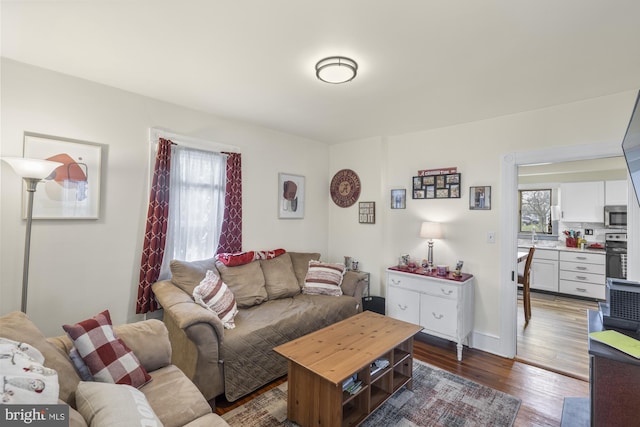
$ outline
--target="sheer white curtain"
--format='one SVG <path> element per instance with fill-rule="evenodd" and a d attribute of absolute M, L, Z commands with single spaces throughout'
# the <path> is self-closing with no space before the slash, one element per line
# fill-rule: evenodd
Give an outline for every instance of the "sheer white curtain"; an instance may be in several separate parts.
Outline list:
<path fill-rule="evenodd" d="M 219 241 L 224 209 L 226 178 L 226 154 L 204 151 L 177 145 L 173 145 L 172 149 L 170 179 L 170 196 L 167 238 L 163 260 L 159 279 L 170 278 L 170 260 L 176 259 L 189 261 L 210 258 L 214 255 Z"/>

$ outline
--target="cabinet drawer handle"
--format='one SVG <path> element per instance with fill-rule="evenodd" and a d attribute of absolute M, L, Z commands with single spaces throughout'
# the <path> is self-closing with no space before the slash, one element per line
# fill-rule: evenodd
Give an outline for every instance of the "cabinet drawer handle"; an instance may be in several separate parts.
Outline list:
<path fill-rule="evenodd" d="M 404 305 L 396 304 L 399 306 L 397 307 L 404 311 L 409 307 L 406 305 L 402 306 Z"/>
<path fill-rule="evenodd" d="M 576 279 L 581 280 L 587 280 L 587 277 L 583 276 L 576 276 Z"/>
<path fill-rule="evenodd" d="M 576 291 L 581 292 L 586 292 L 588 291 L 584 288 L 576 288 Z"/>
<path fill-rule="evenodd" d="M 401 280 L 391 279 L 392 283 L 395 285 L 399 285 L 401 282 Z"/>
<path fill-rule="evenodd" d="M 432 312 L 433 317 L 438 320 L 442 319 L 445 316 L 441 314 L 440 315 L 436 315 L 436 313 L 434 312 Z"/>
<path fill-rule="evenodd" d="M 576 256 L 576 259 L 581 260 L 586 260 L 587 258 L 588 257 L 580 256 Z"/>
<path fill-rule="evenodd" d="M 576 266 L 577 271 L 578 270 L 582 270 L 583 271 L 587 270 L 587 267 L 581 266 Z"/>
<path fill-rule="evenodd" d="M 445 295 L 451 295 L 453 292 L 454 291 L 450 289 L 448 290 L 441 288 L 441 292 Z"/>

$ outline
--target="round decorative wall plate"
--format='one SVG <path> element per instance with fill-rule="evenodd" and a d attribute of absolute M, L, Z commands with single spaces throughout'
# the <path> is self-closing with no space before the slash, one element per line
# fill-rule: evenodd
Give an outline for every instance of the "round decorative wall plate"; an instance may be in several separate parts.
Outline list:
<path fill-rule="evenodd" d="M 348 207 L 354 204 L 359 198 L 361 190 L 361 185 L 359 177 L 353 170 L 347 169 L 342 169 L 336 173 L 332 179 L 330 186 L 330 193 L 333 200 L 339 207 Z"/>

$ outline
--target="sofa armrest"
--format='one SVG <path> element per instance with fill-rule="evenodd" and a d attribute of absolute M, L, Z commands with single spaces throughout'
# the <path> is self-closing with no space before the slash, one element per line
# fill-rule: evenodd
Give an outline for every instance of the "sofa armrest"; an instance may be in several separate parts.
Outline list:
<path fill-rule="evenodd" d="M 346 271 L 343 277 L 343 282 L 341 286 L 342 290 L 345 295 L 353 296 L 355 298 L 359 301 L 361 301 L 363 296 L 364 290 L 367 285 L 367 275 L 366 273 L 351 271 Z"/>
<path fill-rule="evenodd" d="M 200 390 L 207 400 L 211 399 L 224 392 L 223 368 L 221 350 L 224 338 L 224 326 L 216 314 L 194 302 L 192 297 L 169 281 L 159 281 L 152 285 L 153 292 L 164 311 L 163 318 L 164 323 L 168 330 L 172 351 L 171 362 L 181 369 L 194 383 Z"/>

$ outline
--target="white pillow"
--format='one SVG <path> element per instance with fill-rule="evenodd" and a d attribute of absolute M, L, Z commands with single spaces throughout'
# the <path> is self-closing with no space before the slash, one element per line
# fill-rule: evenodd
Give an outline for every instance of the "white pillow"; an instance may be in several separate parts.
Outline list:
<path fill-rule="evenodd" d="M 38 350 L 24 343 L 20 343 L 6 338 L 0 338 L 0 382 L 3 386 L 0 394 L 2 404 L 58 404 L 59 388 L 57 371 L 43 366 L 44 358 Z"/>
<path fill-rule="evenodd" d="M 305 279 L 304 286 L 302 292 L 309 295 L 325 295 L 340 296 L 343 294 L 341 286 L 345 270 L 344 264 L 338 263 L 337 264 L 311 260 L 309 266 Z"/>
<path fill-rule="evenodd" d="M 208 270 L 203 280 L 194 288 L 193 295 L 195 301 L 202 306 L 215 312 L 223 323 L 224 327 L 228 329 L 235 328 L 234 318 L 238 311 L 236 300 L 234 295 L 225 283 L 212 270 Z"/>
<path fill-rule="evenodd" d="M 81 381 L 75 393 L 77 409 L 91 427 L 105 426 L 112 427 L 131 427 L 135 426 L 146 427 L 162 427 L 163 425 L 151 407 L 143 393 L 130 385 L 96 382 L 87 382 Z"/>

